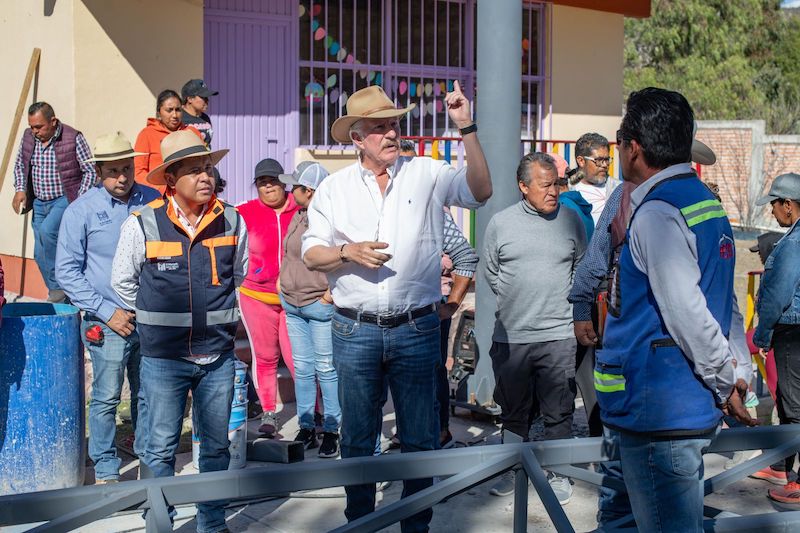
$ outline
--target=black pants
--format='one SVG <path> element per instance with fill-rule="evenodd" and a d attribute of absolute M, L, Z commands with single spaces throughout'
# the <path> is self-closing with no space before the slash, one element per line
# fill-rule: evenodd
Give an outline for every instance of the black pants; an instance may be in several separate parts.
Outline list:
<path fill-rule="evenodd" d="M 496 382 L 494 398 L 502 410 L 501 419 L 504 430 L 511 431 L 527 440 L 530 427 L 531 411 L 535 395 L 544 419 L 544 435 L 546 440 L 570 438 L 576 393 L 575 372 L 576 340 L 572 339 L 524 344 L 512 344 L 493 342 L 490 352 Z"/>
<path fill-rule="evenodd" d="M 590 437 L 603 436 L 603 427 L 600 415 L 600 411 L 594 386 L 595 347 L 586 347 L 578 344 L 577 349 L 576 362 L 576 383 L 581 392 L 585 411 L 587 416 L 589 432 Z"/>
<path fill-rule="evenodd" d="M 800 424 L 800 325 L 788 325 L 778 324 L 775 328 L 773 334 L 773 349 L 777 372 L 777 383 L 776 400 L 779 419 L 781 424 Z M 792 454 L 783 461 L 772 465 L 773 469 L 780 471 L 792 471 L 796 454 Z"/>

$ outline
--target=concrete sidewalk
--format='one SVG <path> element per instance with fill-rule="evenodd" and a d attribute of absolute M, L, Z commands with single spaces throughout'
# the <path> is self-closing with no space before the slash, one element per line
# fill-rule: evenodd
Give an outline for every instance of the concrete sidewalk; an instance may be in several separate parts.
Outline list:
<path fill-rule="evenodd" d="M 235 532 L 317 532 L 328 531 L 344 524 L 344 489 L 339 487 L 294 494 L 286 498 L 278 498 L 242 506 L 228 511 L 228 527 Z M 492 480 L 435 506 L 431 528 L 432 532 L 473 532 L 490 533 L 511 531 L 513 524 L 513 496 L 497 497 L 489 495 Z M 705 499 L 707 505 L 743 514 L 758 514 L 774 511 L 765 495 L 769 484 L 747 478 Z M 467 411 L 458 410 L 458 416 L 451 418 L 451 430 L 460 447 L 499 444 L 499 431 L 495 425 L 473 419 Z M 595 487 L 575 480 L 572 500 L 564 508 L 576 531 L 590 531 L 596 528 L 597 493 Z M 128 532 L 144 532 L 144 521 L 138 512 L 101 520 L 78 530 L 89 533 Z M 528 531 L 555 531 L 534 489 L 529 487 Z M 298 428 L 293 404 L 286 404 L 279 413 L 282 423 L 281 434 L 284 439 L 292 439 Z M 194 506 L 179 509 L 174 530 L 186 533 L 195 531 Z M 378 493 L 378 506 L 400 499 L 402 483 L 394 482 Z M 711 454 L 705 457 L 706 475 L 711 476 L 721 472 L 727 457 Z M 586 418 L 578 398 L 573 431 L 574 436 L 586 436 Z M 390 405 L 386 406 L 383 427 L 384 450 L 394 430 L 394 414 Z M 178 476 L 197 473 L 191 463 L 191 453 L 179 454 L 177 462 Z M 139 462 L 127 460 L 123 467 L 123 479 L 136 479 Z M 250 462 L 246 468 L 260 468 L 267 477 L 273 464 Z M 308 450 L 305 461 L 332 461 L 318 458 L 315 450 Z M 542 426 L 539 422 L 532 430 L 532 438 L 541 438 Z M 248 423 L 252 438 L 259 422 L 253 419 Z M 400 532 L 399 524 L 384 531 Z M 23 531 L 27 528 L 9 528 L 2 531 Z M 94 475 L 90 470 L 87 479 Z"/>

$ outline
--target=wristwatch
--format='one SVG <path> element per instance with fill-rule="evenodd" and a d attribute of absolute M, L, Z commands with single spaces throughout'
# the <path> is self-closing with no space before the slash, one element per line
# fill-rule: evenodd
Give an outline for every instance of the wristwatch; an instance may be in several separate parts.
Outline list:
<path fill-rule="evenodd" d="M 463 136 L 477 131 L 477 124 L 473 122 L 472 124 L 466 127 L 462 128 L 459 129 L 459 133 Z"/>

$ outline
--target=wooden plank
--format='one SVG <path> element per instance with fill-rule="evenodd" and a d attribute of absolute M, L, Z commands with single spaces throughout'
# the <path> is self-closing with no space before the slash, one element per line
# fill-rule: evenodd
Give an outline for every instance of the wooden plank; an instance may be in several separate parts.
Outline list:
<path fill-rule="evenodd" d="M 25 106 L 25 102 L 27 98 L 34 76 L 39 64 L 42 49 L 34 48 L 31 57 L 21 91 L 14 117 L 11 123 L 7 142 L 2 161 L 0 165 L 0 188 L 1 190 L 7 172 L 16 138 L 16 134 Z"/>

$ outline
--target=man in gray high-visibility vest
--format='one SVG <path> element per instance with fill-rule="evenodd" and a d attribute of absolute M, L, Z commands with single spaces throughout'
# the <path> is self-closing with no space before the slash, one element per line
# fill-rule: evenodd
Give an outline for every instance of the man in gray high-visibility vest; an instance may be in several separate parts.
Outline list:
<path fill-rule="evenodd" d="M 247 270 L 247 229 L 236 208 L 220 201 L 214 195 L 213 167 L 228 150 L 210 151 L 193 132 L 179 131 L 166 136 L 160 145 L 164 163 L 150 172 L 147 177 L 150 184 L 167 186 L 164 197 L 152 202 L 126 220 L 123 225 L 113 265 L 112 286 L 127 306 L 134 310 L 141 343 L 140 393 L 139 397 L 140 415 L 148 429 L 142 464 L 154 477 L 174 476 L 175 457 L 188 393 L 191 389 L 201 444 L 199 462 L 200 472 L 226 470 L 230 460 L 228 434 L 234 375 L 234 339 L 239 315 L 236 300 L 236 287 L 240 285 Z M 223 501 L 198 504 L 197 531 L 204 533 L 226 530 Z"/>

